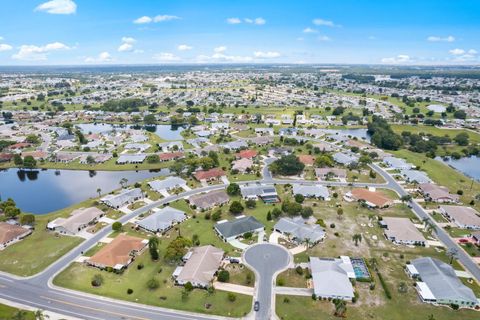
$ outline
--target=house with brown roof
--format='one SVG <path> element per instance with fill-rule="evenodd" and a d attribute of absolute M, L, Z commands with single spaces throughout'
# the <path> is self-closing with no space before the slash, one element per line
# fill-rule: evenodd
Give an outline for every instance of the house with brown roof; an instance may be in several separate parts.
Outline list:
<path fill-rule="evenodd" d="M 205 182 L 217 180 L 224 176 L 226 176 L 226 174 L 222 169 L 218 168 L 213 168 L 209 170 L 205 170 L 197 171 L 194 175 L 194 177 L 199 181 L 205 181 Z"/>
<path fill-rule="evenodd" d="M 379 223 L 384 228 L 384 234 L 387 239 L 393 242 L 398 244 L 415 245 L 424 245 L 426 241 L 425 237 L 422 234 L 408 218 L 394 217 L 384 217 Z"/>
<path fill-rule="evenodd" d="M 160 161 L 162 162 L 174 160 L 181 159 L 185 157 L 183 152 L 171 152 L 169 153 L 162 153 L 158 154 Z"/>
<path fill-rule="evenodd" d="M 249 158 L 241 158 L 241 159 L 233 161 L 232 164 L 232 170 L 237 170 L 241 173 L 244 173 L 248 171 L 253 167 L 253 161 Z"/>
<path fill-rule="evenodd" d="M 177 267 L 173 274 L 176 284 L 180 285 L 184 285 L 189 282 L 195 287 L 206 288 L 210 285 L 222 262 L 225 252 L 220 249 L 210 245 L 196 247 L 192 249 L 183 257 L 184 265 Z"/>
<path fill-rule="evenodd" d="M 439 207 L 440 212 L 448 219 L 456 224 L 460 228 L 478 230 L 480 230 L 480 214 L 474 208 L 465 206 L 443 205 Z"/>
<path fill-rule="evenodd" d="M 115 270 L 121 270 L 127 267 L 134 260 L 136 256 L 140 254 L 149 241 L 144 239 L 127 235 L 121 234 L 86 261 L 90 265 L 97 267 L 101 269 L 112 268 Z"/>
<path fill-rule="evenodd" d="M 384 208 L 390 206 L 393 202 L 393 201 L 381 193 L 376 191 L 371 191 L 367 189 L 363 188 L 355 188 L 357 189 L 352 189 L 352 191 L 346 194 L 346 197 L 357 201 L 364 201 L 369 207 L 376 208 Z"/>
<path fill-rule="evenodd" d="M 315 162 L 315 158 L 313 156 L 309 155 L 299 155 L 298 158 L 300 162 L 307 166 L 313 166 L 313 165 Z"/>
<path fill-rule="evenodd" d="M 444 203 L 459 202 L 459 195 L 454 194 L 450 194 L 448 188 L 431 183 L 423 183 L 419 185 L 419 189 L 426 199 L 430 201 Z"/>
<path fill-rule="evenodd" d="M 318 180 L 327 180 L 331 178 L 342 179 L 346 179 L 347 177 L 347 172 L 345 169 L 337 168 L 316 168 L 315 171 L 316 176 Z"/>
<path fill-rule="evenodd" d="M 216 190 L 205 193 L 193 195 L 189 198 L 190 205 L 196 206 L 197 210 L 205 210 L 213 207 L 219 205 L 227 203 L 230 200 L 228 194 L 223 190 Z"/>
<path fill-rule="evenodd" d="M 64 218 L 62 217 L 55 219 L 47 224 L 47 229 L 49 230 L 58 232 L 62 234 L 75 235 L 83 229 L 89 226 L 94 224 L 104 215 L 103 211 L 95 207 L 90 207 L 88 208 L 82 208 L 74 210 L 68 218 Z"/>
<path fill-rule="evenodd" d="M 241 159 L 245 158 L 247 159 L 251 159 L 255 158 L 258 154 L 258 152 L 254 150 L 248 149 L 246 150 L 242 150 L 235 154 L 235 155 L 237 159 Z"/>
<path fill-rule="evenodd" d="M 18 225 L 14 225 L 4 222 L 0 222 L 0 250 L 4 249 L 8 246 L 17 242 L 21 240 L 32 233 L 32 230 L 22 227 Z"/>
<path fill-rule="evenodd" d="M 14 157 L 14 155 L 9 153 L 0 153 L 0 162 L 7 162 L 11 161 Z"/>

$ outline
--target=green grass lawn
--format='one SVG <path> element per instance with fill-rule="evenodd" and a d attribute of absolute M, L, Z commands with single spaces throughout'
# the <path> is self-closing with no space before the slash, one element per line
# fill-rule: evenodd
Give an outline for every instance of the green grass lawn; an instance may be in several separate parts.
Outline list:
<path fill-rule="evenodd" d="M 35 316 L 34 312 L 30 311 L 22 311 L 19 309 L 12 307 L 6 305 L 0 304 L 0 319 L 5 320 L 13 319 L 17 319 L 34 320 Z M 24 318 L 19 318 L 18 315 L 19 311 L 24 313 Z"/>
<path fill-rule="evenodd" d="M 435 136 L 443 136 L 447 135 L 451 138 L 453 138 L 460 133 L 464 132 L 468 134 L 471 142 L 476 144 L 480 142 L 480 134 L 474 132 L 469 130 L 461 129 L 446 129 L 438 128 L 433 126 L 415 125 L 406 125 L 392 124 L 391 127 L 397 134 L 401 134 L 404 131 L 406 131 L 417 134 L 422 133 L 427 134 L 431 134 Z"/>
<path fill-rule="evenodd" d="M 8 247 L 0 252 L 0 270 L 20 276 L 31 276 L 41 271 L 65 254 L 81 243 L 84 239 L 77 237 L 55 235 L 55 233 L 46 231 L 46 226 L 48 222 L 58 217 L 67 217 L 74 209 L 82 207 L 88 207 L 93 204 L 93 200 L 88 200 L 67 208 L 45 215 L 35 215 L 36 221 L 35 229 L 32 234 L 21 241 Z"/>

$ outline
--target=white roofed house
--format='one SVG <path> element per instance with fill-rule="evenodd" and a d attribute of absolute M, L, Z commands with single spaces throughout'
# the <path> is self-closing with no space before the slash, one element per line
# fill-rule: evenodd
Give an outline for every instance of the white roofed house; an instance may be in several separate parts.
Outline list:
<path fill-rule="evenodd" d="M 389 156 L 384 158 L 383 161 L 386 165 L 393 169 L 404 170 L 408 170 L 412 168 L 412 165 L 408 163 L 403 159 Z"/>
<path fill-rule="evenodd" d="M 438 208 L 440 212 L 451 221 L 455 223 L 459 228 L 467 229 L 480 230 L 480 216 L 478 212 L 473 208 L 465 206 L 446 205 L 442 205 Z"/>
<path fill-rule="evenodd" d="M 241 173 L 245 173 L 249 171 L 253 166 L 253 162 L 251 159 L 245 158 L 241 158 L 243 159 L 235 160 L 232 163 L 232 170 L 236 170 Z"/>
<path fill-rule="evenodd" d="M 350 301 L 354 298 L 354 292 L 352 284 L 350 280 L 356 278 L 352 264 L 349 257 L 342 256 L 338 259 L 334 259 L 310 257 L 310 265 L 313 283 L 314 292 L 317 298 L 340 299 Z"/>
<path fill-rule="evenodd" d="M 186 190 L 187 182 L 183 179 L 179 177 L 175 177 L 173 176 L 167 178 L 163 180 L 155 180 L 147 183 L 153 190 L 154 190 L 158 192 L 164 191 L 162 190 L 168 191 L 179 188 Z"/>
<path fill-rule="evenodd" d="M 401 170 L 401 176 L 403 176 L 407 182 L 421 184 L 426 183 L 430 183 L 432 182 L 430 178 L 423 172 L 418 170 L 413 170 L 407 169 L 409 170 Z"/>
<path fill-rule="evenodd" d="M 255 184 L 240 185 L 240 189 L 241 193 L 243 199 L 250 199 L 255 200 L 262 199 L 266 203 L 275 203 L 279 201 L 279 198 L 275 186 L 270 184 L 261 184 L 257 183 Z"/>
<path fill-rule="evenodd" d="M 91 207 L 89 208 L 83 208 L 74 210 L 68 218 L 58 218 L 52 221 L 47 224 L 47 229 L 49 230 L 58 232 L 62 234 L 75 235 L 83 229 L 95 223 L 104 215 L 103 211 L 95 207 Z"/>
<path fill-rule="evenodd" d="M 185 212 L 168 206 L 157 211 L 145 218 L 141 220 L 136 223 L 140 228 L 144 229 L 153 233 L 163 233 L 167 231 L 171 228 L 176 224 L 178 224 L 187 219 Z"/>
<path fill-rule="evenodd" d="M 424 245 L 426 241 L 425 237 L 422 234 L 408 218 L 394 217 L 384 217 L 379 223 L 384 228 L 384 233 L 386 238 L 391 241 L 398 244 L 413 245 Z"/>
<path fill-rule="evenodd" d="M 321 241 L 325 238 L 325 231 L 320 226 L 316 224 L 312 225 L 307 224 L 305 220 L 301 217 L 296 217 L 294 218 L 282 218 L 274 225 L 274 230 L 288 237 L 290 240 L 300 244 L 308 242 L 309 246 L 314 245 Z"/>
<path fill-rule="evenodd" d="M 183 143 L 180 141 L 173 141 L 169 142 L 159 143 L 158 146 L 161 150 L 162 152 L 179 151 L 184 150 Z"/>
<path fill-rule="evenodd" d="M 142 190 L 139 188 L 135 188 L 133 189 L 126 189 L 122 190 L 119 194 L 110 194 L 100 199 L 101 202 L 108 206 L 112 208 L 117 209 L 123 206 L 134 202 L 144 197 Z"/>
<path fill-rule="evenodd" d="M 333 157 L 334 161 L 340 164 L 347 165 L 358 162 L 358 157 L 354 155 L 344 153 L 340 152 L 336 152 L 338 153 L 333 154 Z"/>
<path fill-rule="evenodd" d="M 146 157 L 146 154 L 121 154 L 116 161 L 117 164 L 128 164 L 126 163 L 133 164 L 138 164 L 143 163 Z"/>
<path fill-rule="evenodd" d="M 302 185 L 295 184 L 293 187 L 292 191 L 293 195 L 299 194 L 305 197 L 306 198 L 314 198 L 326 200 L 328 201 L 330 198 L 329 191 L 327 187 L 319 185 Z"/>
<path fill-rule="evenodd" d="M 206 288 L 210 286 L 220 266 L 224 256 L 224 251 L 210 245 L 197 247 L 192 248 L 183 258 L 184 264 L 185 265 L 177 267 L 173 274 L 176 284 L 180 285 L 184 285 L 189 282 L 195 287 Z"/>

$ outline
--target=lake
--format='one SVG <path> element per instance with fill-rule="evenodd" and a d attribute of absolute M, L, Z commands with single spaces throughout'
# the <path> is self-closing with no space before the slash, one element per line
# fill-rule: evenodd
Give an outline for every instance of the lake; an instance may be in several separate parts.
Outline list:
<path fill-rule="evenodd" d="M 80 202 L 92 197 L 98 197 L 97 188 L 101 189 L 103 194 L 109 193 L 113 190 L 120 188 L 119 181 L 123 178 L 128 179 L 128 185 L 142 180 L 159 176 L 165 176 L 169 174 L 168 168 L 156 171 L 86 171 L 64 170 L 20 170 L 15 168 L 0 171 L 0 195 L 2 200 L 9 198 L 14 199 L 18 207 L 23 211 L 38 214 L 44 214 L 64 208 Z"/>
<path fill-rule="evenodd" d="M 181 133 L 185 128 L 181 126 L 163 125 L 142 126 L 138 125 L 115 125 L 103 123 L 86 123 L 82 124 L 76 124 L 84 134 L 93 133 L 101 134 L 109 132 L 115 130 L 119 131 L 131 129 L 143 129 L 150 132 L 154 133 L 164 140 L 183 140 Z"/>
<path fill-rule="evenodd" d="M 480 181 L 480 158 L 475 156 L 470 156 L 472 157 L 467 157 L 461 158 L 457 160 L 455 159 L 449 158 L 445 160 L 440 157 L 436 157 L 435 159 L 444 163 L 452 167 L 466 175 L 470 177 Z"/>

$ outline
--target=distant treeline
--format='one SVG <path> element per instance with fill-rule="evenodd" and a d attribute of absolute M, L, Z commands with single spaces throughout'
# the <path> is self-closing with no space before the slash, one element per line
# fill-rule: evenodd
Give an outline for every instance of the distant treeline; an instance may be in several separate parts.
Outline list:
<path fill-rule="evenodd" d="M 127 99 L 111 100 L 110 100 L 104 103 L 100 108 L 102 111 L 115 112 L 136 112 L 140 111 L 140 107 L 145 106 L 146 102 L 142 99 L 138 98 L 125 98 Z"/>

